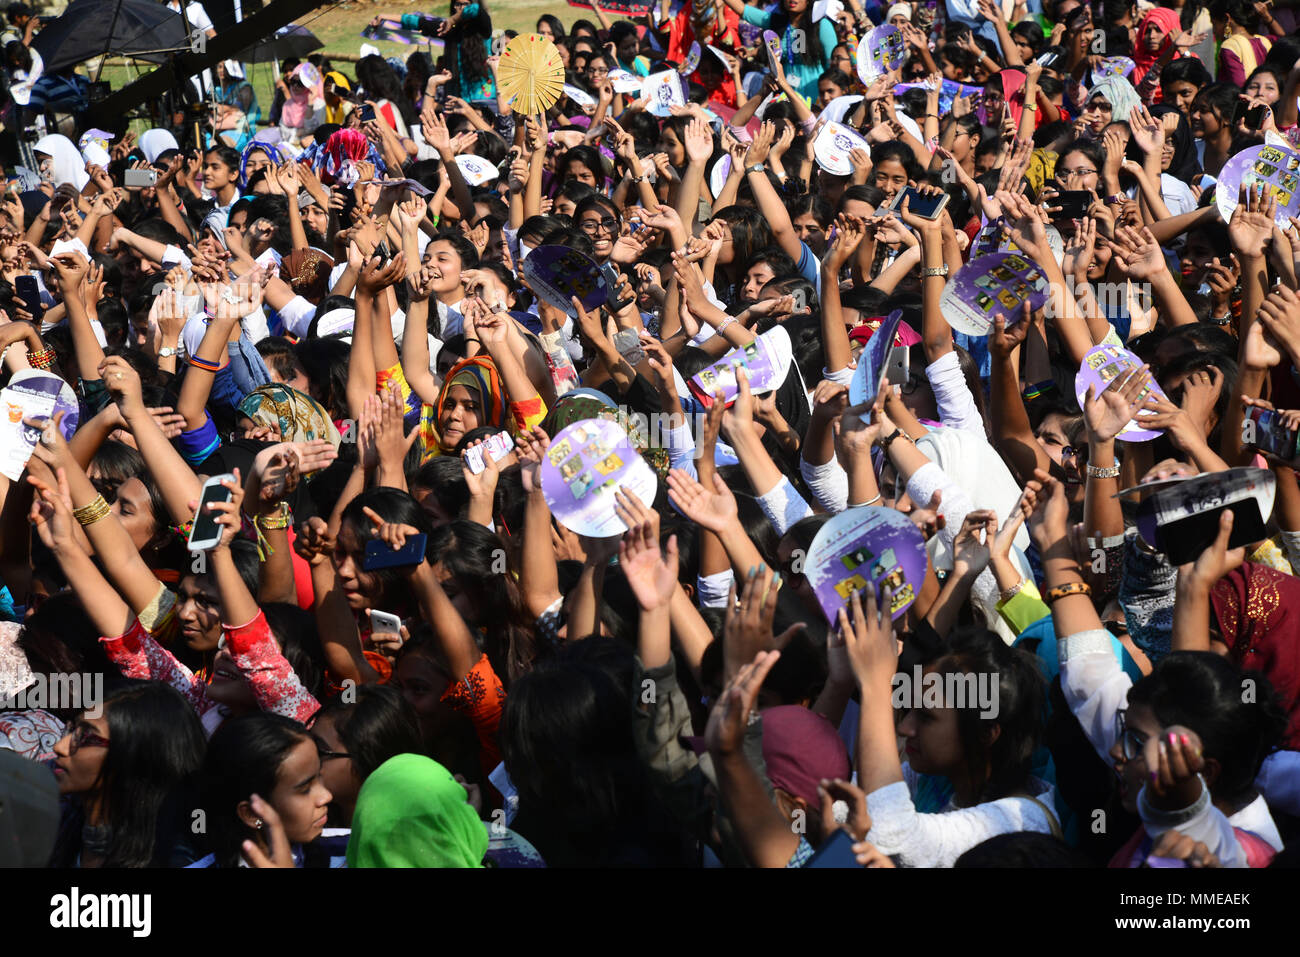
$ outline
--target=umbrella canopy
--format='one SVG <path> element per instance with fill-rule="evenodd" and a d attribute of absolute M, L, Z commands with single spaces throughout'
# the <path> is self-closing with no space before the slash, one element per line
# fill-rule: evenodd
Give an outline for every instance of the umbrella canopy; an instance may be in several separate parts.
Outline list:
<path fill-rule="evenodd" d="M 152 51 L 189 49 L 184 22 L 179 14 L 152 0 L 73 0 L 62 15 L 45 26 L 33 39 L 33 46 L 41 56 L 47 72 L 53 72 L 104 54 L 131 56 L 157 63 L 165 62 L 167 54 Z"/>
<path fill-rule="evenodd" d="M 272 62 L 290 58 L 301 59 L 310 53 L 323 48 L 323 42 L 307 29 L 296 24 L 291 24 L 278 30 L 275 34 L 240 52 L 235 58 L 243 62 L 250 63 Z"/>

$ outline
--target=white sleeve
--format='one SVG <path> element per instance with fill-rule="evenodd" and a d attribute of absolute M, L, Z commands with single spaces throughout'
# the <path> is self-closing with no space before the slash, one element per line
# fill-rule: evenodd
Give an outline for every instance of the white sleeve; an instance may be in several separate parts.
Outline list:
<path fill-rule="evenodd" d="M 834 456 L 824 465 L 815 465 L 800 457 L 800 472 L 818 504 L 833 514 L 844 511 L 848 503 L 848 476 Z"/>
<path fill-rule="evenodd" d="M 1052 825 L 1042 807 L 1029 799 L 1009 798 L 980 804 L 970 808 L 935 814 L 917 812 L 906 782 L 896 782 L 867 795 L 868 810 L 872 825 L 866 839 L 887 855 L 898 858 L 902 866 L 930 868 L 951 867 L 962 854 L 988 839 L 1003 834 L 1024 831 L 1052 833 Z"/>
<path fill-rule="evenodd" d="M 926 367 L 926 373 L 934 393 L 941 422 L 946 426 L 971 432 L 986 440 L 986 435 L 982 419 L 960 366 L 958 355 L 954 349 Z"/>
<path fill-rule="evenodd" d="M 1256 786 L 1271 809 L 1295 816 L 1300 816 L 1300 751 L 1278 750 L 1265 759 L 1255 781 Z"/>
<path fill-rule="evenodd" d="M 707 576 L 699 576 L 697 580 L 697 591 L 700 607 L 726 608 L 727 600 L 734 578 L 734 572 L 729 569 L 725 571 Z"/>
<path fill-rule="evenodd" d="M 284 308 L 278 311 L 284 330 L 296 338 L 301 339 L 306 338 L 311 322 L 315 315 L 317 307 L 313 305 L 304 297 L 296 295 Z"/>
<path fill-rule="evenodd" d="M 757 497 L 757 502 L 774 528 L 778 536 L 784 535 L 795 523 L 813 514 L 812 509 L 784 475 L 772 489 Z"/>
<path fill-rule="evenodd" d="M 698 478 L 698 473 L 695 465 L 696 451 L 695 443 L 688 424 L 684 423 L 678 427 L 663 431 L 663 439 L 669 455 L 670 468 L 680 469 L 686 472 L 693 478 Z"/>
<path fill-rule="evenodd" d="M 166 266 L 171 265 L 182 264 L 188 272 L 192 269 L 192 264 L 190 258 L 178 247 L 173 245 L 169 245 L 165 247 L 162 259 L 161 265 Z"/>
<path fill-rule="evenodd" d="M 1246 856 L 1227 817 L 1212 803 L 1208 789 L 1201 778 L 1202 789 L 1200 796 L 1190 807 L 1174 811 L 1164 811 L 1153 808 L 1148 801 L 1148 788 L 1144 786 L 1138 796 L 1138 810 L 1149 837 L 1156 839 L 1169 830 L 1175 830 L 1205 845 L 1220 861 L 1224 868 L 1243 868 L 1248 866 Z"/>
<path fill-rule="evenodd" d="M 1104 762 L 1111 764 L 1110 751 L 1116 740 L 1116 713 L 1124 708 L 1132 681 L 1122 668 L 1112 648 L 1110 634 L 1101 628 L 1058 638 L 1058 654 L 1061 689 L 1072 712 L 1078 720 L 1090 742 Z"/>
<path fill-rule="evenodd" d="M 928 462 L 913 473 L 908 480 L 906 488 L 909 497 L 916 506 L 923 508 L 927 506 L 936 490 L 942 492 L 939 509 L 945 520 L 945 526 L 937 534 L 944 546 L 951 551 L 953 541 L 960 530 L 966 514 L 974 509 L 974 504 L 965 490 L 951 479 L 941 466 L 933 462 Z"/>
<path fill-rule="evenodd" d="M 856 371 L 854 368 L 847 366 L 833 372 L 823 368 L 822 378 L 831 382 L 847 386 L 851 383 Z"/>

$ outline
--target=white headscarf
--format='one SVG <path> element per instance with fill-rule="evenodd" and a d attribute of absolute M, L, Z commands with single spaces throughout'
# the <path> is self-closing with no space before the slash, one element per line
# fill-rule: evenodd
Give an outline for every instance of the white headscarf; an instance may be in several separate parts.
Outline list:
<path fill-rule="evenodd" d="M 89 181 L 89 175 L 85 170 L 85 161 L 74 143 L 66 137 L 58 134 L 50 134 L 38 141 L 33 148 L 35 152 L 50 156 L 52 161 L 51 183 L 57 187 L 66 183 L 71 184 L 80 192 Z"/>
<path fill-rule="evenodd" d="M 147 161 L 153 163 L 162 152 L 171 149 L 179 149 L 179 145 L 171 132 L 159 129 L 150 129 L 139 137 L 138 143 Z"/>

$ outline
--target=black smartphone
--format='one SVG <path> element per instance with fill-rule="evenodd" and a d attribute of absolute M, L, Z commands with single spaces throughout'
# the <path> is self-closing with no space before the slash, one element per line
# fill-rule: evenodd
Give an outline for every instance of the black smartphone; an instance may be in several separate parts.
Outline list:
<path fill-rule="evenodd" d="M 404 546 L 399 549 L 392 549 L 381 539 L 371 539 L 366 544 L 363 560 L 363 571 L 371 571 L 389 568 L 417 565 L 424 560 L 426 548 L 426 535 L 422 533 L 408 536 Z"/>
<path fill-rule="evenodd" d="M 361 108 L 361 119 L 363 123 L 375 120 L 376 118 L 374 107 L 369 104 L 364 104 Z"/>
<path fill-rule="evenodd" d="M 839 829 L 829 837 L 804 866 L 810 868 L 858 869 L 860 866 L 852 849 L 855 840 L 845 829 Z"/>
<path fill-rule="evenodd" d="M 1245 110 L 1243 117 L 1243 125 L 1247 130 L 1258 131 L 1262 126 L 1268 106 L 1261 104 Z"/>
<path fill-rule="evenodd" d="M 380 257 L 381 262 L 388 262 L 393 258 L 393 254 L 385 239 L 379 242 L 375 247 L 373 255 Z"/>
<path fill-rule="evenodd" d="M 937 220 L 949 201 L 948 193 L 928 194 L 922 193 L 914 187 L 908 186 L 897 194 L 890 208 L 900 211 L 905 198 L 911 214 L 929 220 Z"/>
<path fill-rule="evenodd" d="M 1286 428 L 1276 412 L 1256 407 L 1251 407 L 1246 410 L 1246 416 L 1243 426 L 1243 439 L 1245 444 L 1288 461 L 1295 459 L 1300 451 L 1297 441 L 1300 433 Z"/>
<path fill-rule="evenodd" d="M 1085 217 L 1094 200 L 1091 192 L 1084 190 L 1061 190 L 1051 202 L 1053 206 L 1059 207 L 1059 211 L 1053 213 L 1051 218 L 1068 220 L 1079 219 Z"/>
<path fill-rule="evenodd" d="M 17 276 L 15 283 L 15 293 L 23 302 L 26 309 L 32 316 L 33 320 L 39 322 L 44 316 L 44 308 L 40 295 L 39 288 L 36 278 L 29 275 Z"/>

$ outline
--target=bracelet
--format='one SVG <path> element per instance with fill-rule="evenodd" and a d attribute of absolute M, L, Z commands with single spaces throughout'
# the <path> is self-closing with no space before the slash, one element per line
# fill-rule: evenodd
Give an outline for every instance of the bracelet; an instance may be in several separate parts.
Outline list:
<path fill-rule="evenodd" d="M 256 519 L 256 524 L 265 530 L 286 528 L 291 524 L 292 514 L 287 502 L 282 501 L 278 504 L 276 512 L 260 515 Z"/>
<path fill-rule="evenodd" d="M 1086 467 L 1086 473 L 1088 477 L 1103 479 L 1118 478 L 1121 471 L 1119 459 L 1117 457 L 1113 466 L 1109 467 L 1099 467 L 1088 464 Z"/>
<path fill-rule="evenodd" d="M 1091 587 L 1083 581 L 1077 581 L 1053 587 L 1047 590 L 1043 597 L 1045 602 L 1049 604 L 1061 598 L 1074 595 L 1080 595 L 1091 596 Z"/>
<path fill-rule="evenodd" d="M 715 334 L 719 334 L 730 324 L 736 321 L 736 317 L 732 316 L 729 316 L 715 327 Z"/>
<path fill-rule="evenodd" d="M 465 337 L 464 340 L 467 343 L 473 342 L 476 343 L 481 344 L 481 340 L 477 338 L 471 337 Z"/>
<path fill-rule="evenodd" d="M 219 361 L 206 360 L 196 355 L 190 357 L 189 364 L 202 370 L 215 373 L 220 370 L 220 365 Z"/>
<path fill-rule="evenodd" d="M 922 277 L 946 277 L 949 273 L 949 267 L 946 263 L 939 267 L 926 267 L 922 269 Z"/>
<path fill-rule="evenodd" d="M 44 349 L 28 352 L 27 359 L 31 367 L 37 369 L 49 369 L 51 366 L 55 357 L 55 353 L 52 349 L 44 348 Z"/>
<path fill-rule="evenodd" d="M 877 495 L 855 507 L 864 507 L 873 505 L 882 500 L 882 493 L 878 492 Z"/>
<path fill-rule="evenodd" d="M 1220 326 L 1226 326 L 1230 324 L 1232 320 L 1231 314 L 1219 317 L 1208 317 L 1208 322 Z"/>
<path fill-rule="evenodd" d="M 73 509 L 74 517 L 82 527 L 94 524 L 110 514 L 111 509 L 101 493 L 87 505 Z"/>
<path fill-rule="evenodd" d="M 1003 603 L 1007 602 L 1021 591 L 1026 581 L 1023 578 L 1015 584 L 1000 592 L 1000 598 Z"/>

